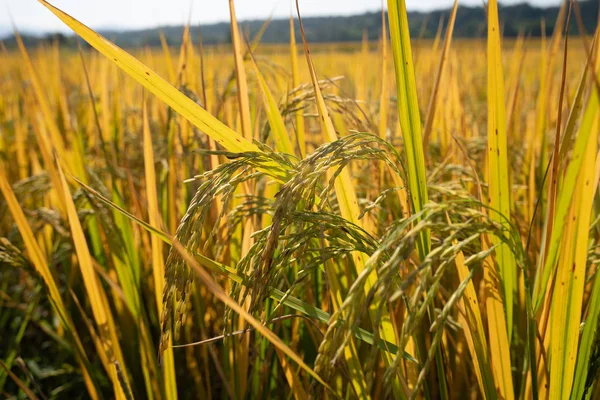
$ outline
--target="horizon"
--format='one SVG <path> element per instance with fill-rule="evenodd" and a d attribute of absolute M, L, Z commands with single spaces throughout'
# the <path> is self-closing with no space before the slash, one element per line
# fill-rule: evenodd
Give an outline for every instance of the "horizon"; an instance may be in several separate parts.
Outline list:
<path fill-rule="evenodd" d="M 224 0 L 204 9 L 199 1 L 187 0 L 176 0 L 167 7 L 151 7 L 157 3 L 162 4 L 159 0 L 146 0 L 141 12 L 132 10 L 141 0 L 125 0 L 129 4 L 130 13 L 124 12 L 114 15 L 111 4 L 123 3 L 124 0 L 106 0 L 101 4 L 85 4 L 81 1 L 73 0 L 54 0 L 52 4 L 96 30 L 121 32 L 134 31 L 184 25 L 189 19 L 192 25 L 210 25 L 229 22 L 229 14 L 228 1 Z M 7 12 L 3 17 L 0 12 L 0 38 L 10 37 L 13 33 L 11 15 L 20 33 L 28 35 L 41 36 L 60 33 L 70 35 L 72 31 L 35 0 L 0 0 L 0 8 L 3 4 Z M 355 0 L 351 1 L 329 0 L 323 7 L 323 2 L 318 0 L 300 0 L 301 17 L 331 17 L 360 15 L 381 10 L 382 4 L 381 0 Z M 265 20 L 270 16 L 274 19 L 284 19 L 292 15 L 296 17 L 295 7 L 291 8 L 295 2 L 287 0 L 254 0 L 252 4 L 239 1 L 235 2 L 237 19 L 241 23 L 248 21 Z M 452 0 L 427 0 L 421 1 L 407 0 L 407 8 L 408 12 L 434 12 L 451 8 Z M 499 2 L 503 5 L 528 4 L 535 7 L 553 7 L 560 4 L 560 0 L 509 0 Z M 482 7 L 481 0 L 469 0 L 459 2 L 459 6 Z M 129 19 L 124 23 L 123 18 Z M 289 7 L 284 5 L 289 2 Z M 344 7 L 339 6 L 343 2 Z"/>

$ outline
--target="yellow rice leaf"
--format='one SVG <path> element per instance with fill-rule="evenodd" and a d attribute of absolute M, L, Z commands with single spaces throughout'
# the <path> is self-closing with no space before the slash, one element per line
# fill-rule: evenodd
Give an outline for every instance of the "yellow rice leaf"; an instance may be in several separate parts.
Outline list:
<path fill-rule="evenodd" d="M 295 35 L 294 20 L 290 15 L 290 48 L 292 72 L 292 83 L 294 88 L 300 87 L 300 80 L 298 66 L 297 49 Z M 295 112 L 295 119 L 297 139 L 300 147 L 300 155 L 303 159 L 306 155 L 306 151 L 305 132 L 303 110 L 300 109 Z"/>
<path fill-rule="evenodd" d="M 550 277 L 554 274 L 558 261 L 563 233 L 567 220 L 567 216 L 575 191 L 577 180 L 583 166 L 584 155 L 589 145 L 588 141 L 594 138 L 594 132 L 597 132 L 596 121 L 600 107 L 600 98 L 597 91 L 592 91 L 580 122 L 577 135 L 570 156 L 570 160 L 563 176 L 556 200 L 556 207 L 552 232 L 547 243 L 546 256 L 543 261 L 543 268 L 536 278 L 534 289 L 534 311 L 538 311 L 542 305 L 549 285 Z M 567 136 L 571 136 L 568 129 L 564 135 L 563 141 L 567 141 Z M 566 154 L 567 148 L 562 148 L 560 158 Z M 566 127 L 570 128 L 570 120 Z M 597 77 L 600 71 L 596 71 Z"/>
<path fill-rule="evenodd" d="M 577 178 L 577 186 L 566 222 L 561 244 L 561 250 L 557 270 L 557 275 L 553 298 L 550 343 L 551 356 L 550 361 L 550 399 L 564 399 L 569 397 L 573 384 L 578 351 L 580 325 L 585 287 L 589 230 L 592 215 L 594 194 L 596 190 L 596 186 L 594 166 L 597 149 L 597 139 L 592 137 L 585 151 L 584 160 L 581 173 Z"/>
<path fill-rule="evenodd" d="M 301 400 L 309 398 L 304 387 L 301 380 L 296 372 L 295 372 L 286 358 L 284 353 L 280 350 L 276 348 L 276 353 L 278 357 L 286 378 L 290 387 L 291 391 L 294 396 L 296 400 Z"/>
<path fill-rule="evenodd" d="M 511 205 L 510 200 L 510 180 L 508 172 L 506 126 L 504 90 L 504 83 L 500 42 L 500 29 L 498 21 L 497 1 L 491 0 L 488 6 L 488 139 L 487 155 L 489 174 L 489 204 L 491 208 L 490 218 L 508 229 L 510 228 Z M 500 245 L 497 249 L 495 255 L 498 268 L 500 281 L 504 290 L 503 297 L 506 313 L 508 336 L 510 342 L 512 330 L 514 296 L 517 282 L 517 266 L 510 248 L 498 238 L 494 237 L 491 243 Z"/>
<path fill-rule="evenodd" d="M 233 152 L 258 151 L 257 147 L 215 118 L 209 113 L 139 61 L 97 33 L 67 14 L 43 0 L 38 0 L 94 48 L 108 58 L 131 77 L 141 84 L 198 128 L 213 138 L 226 149 Z"/>
<path fill-rule="evenodd" d="M 388 0 L 388 16 L 395 71 L 398 103 L 398 113 L 406 155 L 408 182 L 412 204 L 415 213 L 420 212 L 428 201 L 427 185 L 421 123 L 417 92 L 413 58 L 411 47 L 405 0 Z M 418 247 L 420 259 L 423 259 L 430 249 L 430 232 L 426 230 L 419 235 Z"/>
<path fill-rule="evenodd" d="M 150 225 L 159 228 L 161 223 L 158 201 L 158 195 L 156 187 L 156 176 L 154 162 L 154 155 L 148 119 L 147 105 L 144 100 L 143 109 L 143 140 L 146 192 L 148 207 L 148 215 Z M 165 284 L 164 275 L 164 267 L 163 244 L 162 240 L 156 235 L 151 235 L 152 257 L 152 267 L 154 283 L 154 289 L 158 315 L 162 314 L 163 303 L 162 302 L 162 295 Z M 174 360 L 172 348 L 170 346 L 163 352 L 163 369 L 165 384 L 165 391 L 167 399 L 177 399 L 177 391 Z"/>
<path fill-rule="evenodd" d="M 252 126 L 250 114 L 250 109 L 248 89 L 245 66 L 244 65 L 244 56 L 242 52 L 242 43 L 236 18 L 234 4 L 233 0 L 229 0 L 231 27 L 231 36 L 233 48 L 236 74 L 236 81 L 238 89 L 237 98 L 238 96 L 239 112 L 241 120 L 242 133 L 245 138 L 250 141 L 252 140 Z"/>
<path fill-rule="evenodd" d="M 469 351 L 471 355 L 474 366 L 477 379 L 482 395 L 486 398 L 494 398 L 496 393 L 494 385 L 493 376 L 490 366 L 487 341 L 485 335 L 477 294 L 474 286 L 472 280 L 469 280 L 467 286 L 459 303 L 465 314 L 459 311 L 458 320 L 463 327 Z M 455 264 L 460 282 L 466 280 L 471 275 L 465 264 L 465 257 L 461 250 L 455 258 Z"/>
<path fill-rule="evenodd" d="M 500 282 L 497 271 L 490 256 L 483 261 L 484 273 L 485 297 L 489 339 L 489 350 L 494 380 L 499 397 L 508 400 L 514 399 L 514 394 L 510 358 L 506 356 L 510 353 L 510 347 L 507 334 L 506 325 L 506 320 L 500 292 Z M 487 235 L 483 235 L 482 240 L 482 249 L 483 251 L 489 248 Z"/>
<path fill-rule="evenodd" d="M 100 337 L 103 342 L 103 348 L 111 364 L 108 372 L 112 381 L 116 398 L 125 398 L 125 394 L 129 389 L 122 387 L 117 369 L 114 363 L 119 362 L 121 368 L 125 369 L 125 363 L 122 355 L 111 312 L 108 306 L 104 290 L 97 277 L 93 267 L 92 260 L 83 230 L 65 178 L 60 165 L 57 166 L 67 209 L 67 214 L 73 240 L 83 280 Z M 125 372 L 125 384 L 128 385 L 128 379 Z"/>
<path fill-rule="evenodd" d="M 571 399 L 582 399 L 587 379 L 587 373 L 591 359 L 590 355 L 594 349 L 594 342 L 596 334 L 598 317 L 600 313 L 600 280 L 595 280 L 592 286 L 592 290 L 587 300 L 589 305 L 585 317 L 585 323 L 578 348 L 577 362 L 574 377 Z M 597 188 L 600 181 L 600 151 L 596 156 L 596 163 L 594 179 L 590 183 L 591 188 Z M 586 180 L 584 192 L 588 191 L 588 183 Z M 587 252 L 579 253 L 579 249 L 577 249 L 579 257 Z"/>
<path fill-rule="evenodd" d="M 507 154 L 504 88 L 497 4 L 496 0 L 488 2 L 488 46 L 487 50 L 488 66 L 488 150 L 489 194 L 490 218 L 508 229 L 510 214 L 509 182 Z M 493 370 L 500 396 L 510 400 L 514 394 L 509 354 L 512 319 L 513 299 L 517 281 L 516 264 L 511 249 L 498 238 L 492 238 L 492 244 L 498 245 L 495 254 L 497 268 L 488 257 L 485 264 L 486 303 L 488 315 L 488 330 L 490 337 L 490 350 Z M 500 296 L 500 288 L 504 288 L 504 296 Z"/>
<path fill-rule="evenodd" d="M 294 151 L 293 146 L 288 133 L 282 116 L 270 90 L 264 78 L 261 73 L 257 64 L 253 56 L 250 56 L 251 60 L 255 70 L 259 88 L 262 96 L 265 110 L 274 141 L 275 141 L 275 147 L 277 151 L 293 155 Z"/>
<path fill-rule="evenodd" d="M 383 11 L 381 20 L 382 24 L 381 41 L 382 55 L 381 84 L 381 88 L 379 112 L 379 135 L 382 139 L 386 139 L 389 98 L 388 90 L 387 73 L 387 32 L 384 12 Z"/>

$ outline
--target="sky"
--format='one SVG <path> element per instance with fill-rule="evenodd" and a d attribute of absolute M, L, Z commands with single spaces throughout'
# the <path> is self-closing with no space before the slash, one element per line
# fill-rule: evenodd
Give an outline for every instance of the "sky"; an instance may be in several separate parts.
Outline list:
<path fill-rule="evenodd" d="M 193 1 L 191 19 L 193 23 L 210 23 L 228 21 L 229 17 L 228 0 L 49 0 L 52 4 L 94 29 L 122 29 L 126 30 L 171 25 L 178 25 L 186 22 Z M 21 31 L 38 33 L 47 32 L 69 32 L 68 28 L 36 0 L 0 0 L 0 37 L 11 32 L 10 14 Z M 381 9 L 381 0 L 300 0 L 300 10 L 303 16 L 328 15 L 350 15 Z M 262 19 L 272 14 L 276 17 L 289 17 L 294 0 L 235 0 L 237 20 L 254 19 Z M 428 10 L 449 7 L 453 0 L 406 0 L 408 10 Z M 529 0 L 530 3 L 538 5 L 556 5 L 560 0 Z M 461 0 L 460 4 L 480 5 L 483 0 Z M 505 3 L 514 3 L 522 0 L 506 0 Z"/>

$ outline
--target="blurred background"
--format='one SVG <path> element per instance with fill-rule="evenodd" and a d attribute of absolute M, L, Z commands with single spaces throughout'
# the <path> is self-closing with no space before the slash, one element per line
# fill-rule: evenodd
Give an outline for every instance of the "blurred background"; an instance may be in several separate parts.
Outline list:
<path fill-rule="evenodd" d="M 224 0 L 206 1 L 175 0 L 167 2 L 158 0 L 110 0 L 102 1 L 56 0 L 51 3 L 123 46 L 127 47 L 151 45 L 160 46 L 158 27 L 163 29 L 169 44 L 178 45 L 181 40 L 183 27 L 189 20 L 193 27 L 202 26 L 205 44 L 230 43 L 231 37 L 228 23 L 229 17 L 228 2 Z M 364 29 L 373 39 L 381 33 L 380 0 L 300 0 L 300 7 L 307 31 L 307 38 L 312 42 L 361 41 Z M 28 43 L 57 35 L 67 43 L 73 44 L 71 37 L 72 32 L 46 9 L 33 0 L 1 0 L 0 5 L 0 37 L 8 47 L 13 46 L 11 17 Z M 294 2 L 278 0 L 239 1 L 236 11 L 238 20 L 244 30 L 250 37 L 258 31 L 264 20 L 270 17 L 274 19 L 265 33 L 262 43 L 285 43 L 289 42 L 288 17 L 296 14 Z M 525 2 L 512 0 L 501 2 L 504 36 L 517 36 L 521 30 L 533 36 L 541 36 L 540 20 L 545 19 L 547 35 L 552 33 L 560 2 L 556 0 L 537 0 Z M 435 37 L 441 15 L 448 13 L 452 4 L 451 0 L 409 0 L 407 4 L 412 34 L 427 38 Z M 485 16 L 482 2 L 477 0 L 460 1 L 454 37 L 479 37 L 485 32 Z M 581 5 L 584 22 L 589 29 L 594 29 L 598 4 L 592 1 L 582 1 Z"/>

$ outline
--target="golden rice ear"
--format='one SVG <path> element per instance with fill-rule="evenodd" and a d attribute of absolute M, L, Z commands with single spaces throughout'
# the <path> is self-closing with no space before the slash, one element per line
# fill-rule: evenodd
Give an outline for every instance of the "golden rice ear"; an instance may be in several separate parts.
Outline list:
<path fill-rule="evenodd" d="M 135 216 L 117 205 L 92 188 L 76 178 L 73 178 L 87 193 L 123 216 L 166 244 L 171 245 L 173 238 L 167 233 Z M 270 288 L 269 297 L 277 302 L 281 302 L 284 305 L 309 317 L 324 323 L 327 323 L 331 318 L 330 314 L 315 306 L 309 304 L 295 297 L 274 288 Z M 233 282 L 246 285 L 248 277 L 238 274 L 235 269 L 213 260 L 198 253 L 194 255 L 201 266 L 228 279 Z M 393 343 L 387 343 L 381 339 L 376 340 L 373 334 L 359 327 L 353 335 L 358 339 L 368 344 L 378 346 L 381 350 L 393 353 L 397 352 L 397 348 L 394 347 Z M 404 353 L 403 356 L 407 360 L 416 363 L 416 360 L 409 355 L 411 354 Z"/>
<path fill-rule="evenodd" d="M 328 384 L 324 382 L 318 374 L 314 371 L 292 350 L 277 336 L 269 329 L 251 315 L 241 306 L 225 293 L 221 287 L 216 283 L 206 271 L 187 251 L 182 245 L 177 242 L 173 242 L 173 246 L 186 262 L 194 271 L 196 275 L 213 295 L 237 313 L 249 324 L 255 329 L 280 351 L 291 359 L 326 388 L 334 394 L 336 393 Z"/>

